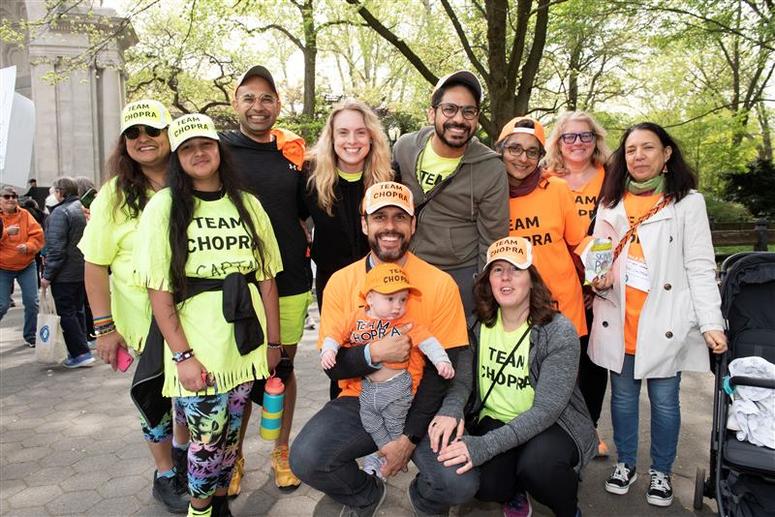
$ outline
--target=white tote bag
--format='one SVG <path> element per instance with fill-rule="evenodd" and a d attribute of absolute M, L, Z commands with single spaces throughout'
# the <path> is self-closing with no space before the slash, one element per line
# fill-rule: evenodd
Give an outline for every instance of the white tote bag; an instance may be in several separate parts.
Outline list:
<path fill-rule="evenodd" d="M 60 323 L 60 318 L 56 313 L 55 306 L 52 298 L 48 294 L 47 289 L 43 289 L 41 293 L 39 311 L 37 319 L 37 329 L 35 353 L 37 361 L 48 364 L 55 363 L 57 364 L 63 362 L 67 357 L 67 350 L 64 341 Z"/>

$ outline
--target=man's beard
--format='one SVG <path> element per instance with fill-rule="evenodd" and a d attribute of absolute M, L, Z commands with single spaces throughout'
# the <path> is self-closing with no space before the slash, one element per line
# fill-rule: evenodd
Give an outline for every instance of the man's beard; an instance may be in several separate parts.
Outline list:
<path fill-rule="evenodd" d="M 381 262 L 394 262 L 402 258 L 408 250 L 410 242 L 409 240 L 404 238 L 403 234 L 396 232 L 381 232 L 367 238 L 372 252 Z M 400 245 L 397 250 L 383 251 L 379 248 L 378 239 L 383 236 L 397 236 L 400 240 Z"/>

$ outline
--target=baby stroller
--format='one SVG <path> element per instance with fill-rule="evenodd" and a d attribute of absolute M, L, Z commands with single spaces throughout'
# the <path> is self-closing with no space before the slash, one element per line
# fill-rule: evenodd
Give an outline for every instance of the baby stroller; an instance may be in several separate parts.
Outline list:
<path fill-rule="evenodd" d="M 723 262 L 721 269 L 722 313 L 727 321 L 729 349 L 725 355 L 713 358 L 715 378 L 714 409 L 710 454 L 709 476 L 705 478 L 705 470 L 698 467 L 695 482 L 694 509 L 702 509 L 703 496 L 717 500 L 719 516 L 724 517 L 775 516 L 775 450 L 738 440 L 733 432 L 727 430 L 727 418 L 730 399 L 724 391 L 724 379 L 728 375 L 728 363 L 739 357 L 759 356 L 775 364 L 775 253 L 761 252 L 737 253 Z M 775 381 L 750 377 L 734 376 L 727 379 L 728 389 L 737 386 L 754 386 L 775 389 Z"/>

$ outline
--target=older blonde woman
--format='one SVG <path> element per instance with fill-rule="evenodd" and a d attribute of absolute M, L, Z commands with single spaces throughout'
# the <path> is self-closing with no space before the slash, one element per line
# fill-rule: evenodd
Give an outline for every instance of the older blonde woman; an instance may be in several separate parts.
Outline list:
<path fill-rule="evenodd" d="M 605 142 L 606 130 L 589 114 L 582 111 L 564 112 L 557 120 L 547 140 L 545 175 L 562 177 L 570 188 L 579 217 L 588 225 L 594 218 L 605 175 L 604 165 L 611 153 Z M 581 350 L 579 370 L 579 384 L 596 429 L 598 423 L 607 386 L 608 371 L 594 364 L 588 357 L 588 334 L 580 337 Z M 585 313 L 587 327 L 592 328 L 592 312 L 591 307 L 592 291 L 584 287 Z M 599 437 L 598 442 L 598 456 L 608 456 L 608 445 Z"/>

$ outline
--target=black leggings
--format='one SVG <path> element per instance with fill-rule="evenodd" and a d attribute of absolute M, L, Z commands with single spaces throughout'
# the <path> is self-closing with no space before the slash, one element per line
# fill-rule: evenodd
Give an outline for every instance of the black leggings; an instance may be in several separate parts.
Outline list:
<path fill-rule="evenodd" d="M 587 352 L 588 351 L 589 335 L 580 337 L 581 351 L 580 349 L 578 383 L 595 428 L 597 428 L 598 422 L 607 388 L 608 380 L 608 370 L 593 363 L 590 359 Z M 592 311 L 586 311 L 587 321 L 588 328 L 592 329 Z"/>
<path fill-rule="evenodd" d="M 476 498 L 482 501 L 508 502 L 519 491 L 525 491 L 542 504 L 548 507 L 559 517 L 574 517 L 577 509 L 578 474 L 573 470 L 579 460 L 577 448 L 570 436 L 559 425 L 554 424 L 525 443 L 496 456 L 479 467 L 480 477 L 480 485 Z M 480 436 L 491 430 L 501 427 L 503 423 L 486 416 L 477 426 L 472 434 Z"/>

